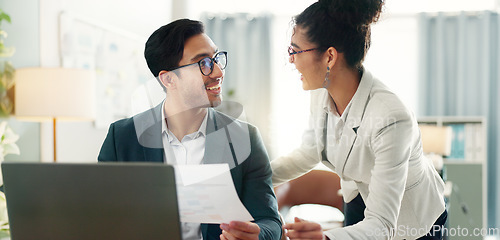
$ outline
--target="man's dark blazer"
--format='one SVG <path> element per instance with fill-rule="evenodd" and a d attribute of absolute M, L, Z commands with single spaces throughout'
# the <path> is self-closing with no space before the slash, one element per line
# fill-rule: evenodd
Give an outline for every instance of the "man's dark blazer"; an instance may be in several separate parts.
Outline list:
<path fill-rule="evenodd" d="M 260 227 L 259 239 L 280 239 L 281 233 L 281 223 L 277 209 L 277 202 L 273 192 L 271 178 L 272 174 L 268 155 L 264 146 L 257 128 L 249 124 L 230 117 L 211 108 L 208 108 L 208 113 L 206 133 L 205 152 L 202 164 L 228 163 L 230 167 L 234 185 L 240 199 Z M 162 103 L 157 106 L 131 118 L 123 119 L 111 124 L 106 138 L 101 148 L 98 158 L 100 162 L 110 161 L 131 162 L 164 162 L 164 153 L 161 133 L 162 129 L 161 109 Z M 201 230 L 204 239 L 220 239 L 221 230 L 218 224 L 201 224 Z"/>

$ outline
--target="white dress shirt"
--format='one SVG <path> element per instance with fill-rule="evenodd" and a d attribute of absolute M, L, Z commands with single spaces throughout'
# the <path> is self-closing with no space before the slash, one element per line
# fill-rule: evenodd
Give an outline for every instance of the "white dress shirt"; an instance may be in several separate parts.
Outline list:
<path fill-rule="evenodd" d="M 327 138 L 325 150 L 326 155 L 328 160 L 334 159 L 334 153 L 338 150 L 340 141 L 347 116 L 351 105 L 352 100 L 349 103 L 342 114 L 343 115 L 339 115 L 338 111 L 336 106 L 331 98 L 329 98 L 329 104 L 324 108 L 328 118 L 327 123 Z"/>
<path fill-rule="evenodd" d="M 186 135 L 179 141 L 175 135 L 168 129 L 166 121 L 162 121 L 162 139 L 165 155 L 164 154 L 165 161 L 163 162 L 173 165 L 194 165 L 201 164 L 205 151 L 206 128 L 207 124 L 208 110 L 197 132 Z M 202 240 L 201 227 L 200 223 L 189 223 L 181 222 L 182 234 L 184 240 Z M 164 102 L 162 108 L 162 119 L 166 119 L 164 111 Z"/>

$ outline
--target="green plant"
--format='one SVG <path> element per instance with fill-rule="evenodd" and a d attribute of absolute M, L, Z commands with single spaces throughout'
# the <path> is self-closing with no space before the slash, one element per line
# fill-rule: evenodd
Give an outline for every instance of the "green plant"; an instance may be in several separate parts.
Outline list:
<path fill-rule="evenodd" d="M 0 63 L 0 116 L 8 116 L 11 112 L 13 108 L 13 105 L 8 94 L 9 89 L 11 89 L 14 85 L 14 77 L 15 69 L 10 61 L 2 60 Z M 2 29 L 1 25 L 3 21 L 8 21 L 6 22 L 11 23 L 11 19 L 9 15 L 5 13 L 1 8 L 0 11 L 0 58 L 7 58 L 12 56 L 15 51 L 15 47 L 6 47 L 4 44 L 4 40 L 7 36 L 7 33 Z"/>
<path fill-rule="evenodd" d="M 19 138 L 19 135 L 15 134 L 13 130 L 9 127 L 7 121 L 2 121 L 0 124 L 0 163 L 2 162 L 7 154 L 15 154 L 20 155 L 20 150 L 16 143 Z M 0 239 L 5 236 L 8 236 L 10 233 L 7 210 L 6 202 L 4 193 L 0 191 Z M 3 180 L 1 172 L 1 167 L 0 169 L 0 186 L 4 185 L 3 184 Z"/>

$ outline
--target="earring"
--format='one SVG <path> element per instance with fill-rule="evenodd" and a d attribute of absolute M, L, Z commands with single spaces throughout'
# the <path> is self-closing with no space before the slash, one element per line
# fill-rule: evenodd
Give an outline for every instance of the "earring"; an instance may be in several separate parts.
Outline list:
<path fill-rule="evenodd" d="M 327 65 L 327 70 L 324 81 L 322 85 L 323 88 L 327 88 L 328 87 L 330 83 L 329 77 L 330 71 L 330 69 Z"/>

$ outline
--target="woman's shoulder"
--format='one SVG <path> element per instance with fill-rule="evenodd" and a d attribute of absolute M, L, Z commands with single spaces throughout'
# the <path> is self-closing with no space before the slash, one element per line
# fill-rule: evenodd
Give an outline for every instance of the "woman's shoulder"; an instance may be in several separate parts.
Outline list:
<path fill-rule="evenodd" d="M 373 85 L 369 97 L 366 108 L 365 116 L 377 117 L 384 118 L 392 118 L 396 120 L 411 119 L 414 117 L 412 112 L 399 97 L 398 95 L 393 92 L 383 83 L 377 79 L 373 79 Z"/>

